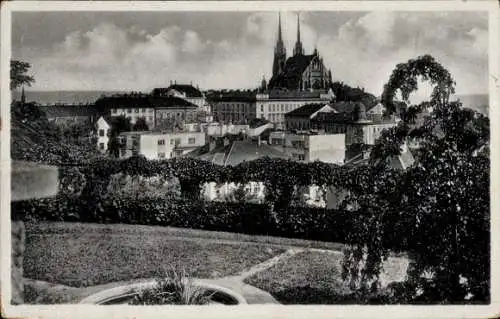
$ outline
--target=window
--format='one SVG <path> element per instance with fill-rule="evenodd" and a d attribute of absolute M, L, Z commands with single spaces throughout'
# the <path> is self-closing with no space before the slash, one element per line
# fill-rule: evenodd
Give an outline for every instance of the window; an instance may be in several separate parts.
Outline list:
<path fill-rule="evenodd" d="M 297 159 L 303 161 L 301 160 L 305 160 L 305 155 L 303 154 L 294 154 L 294 157 L 297 158 Z"/>
<path fill-rule="evenodd" d="M 139 113 L 139 109 L 136 108 L 134 111 L 136 112 L 134 113 Z"/>
<path fill-rule="evenodd" d="M 181 144 L 181 139 L 180 138 L 176 138 L 175 140 L 175 144 L 176 146 Z M 182 154 L 182 151 L 181 152 Z"/>
<path fill-rule="evenodd" d="M 114 114 L 118 113 L 117 112 L 117 109 L 114 109 L 113 107 L 112 112 Z"/>
<path fill-rule="evenodd" d="M 146 111 L 146 109 L 142 108 L 141 111 L 143 113 L 147 112 Z"/>
<path fill-rule="evenodd" d="M 284 106 L 282 103 L 281 108 L 281 112 L 284 112 Z"/>
<path fill-rule="evenodd" d="M 189 144 L 195 144 L 195 138 L 193 137 L 194 138 L 189 138 L 188 141 Z"/>
<path fill-rule="evenodd" d="M 130 109 L 131 108 L 127 109 L 127 113 L 131 113 L 133 111 Z"/>
<path fill-rule="evenodd" d="M 170 141 L 170 145 L 174 145 L 175 141 L 176 140 L 172 139 Z"/>
<path fill-rule="evenodd" d="M 152 122 L 153 121 L 153 117 L 151 116 L 149 116 L 149 121 Z"/>
<path fill-rule="evenodd" d="M 100 129 L 99 132 L 99 136 L 103 137 L 104 135 L 105 137 L 105 130 L 104 129 Z"/>
<path fill-rule="evenodd" d="M 160 152 L 159 154 L 158 152 L 158 158 L 165 158 L 165 153 L 164 152 Z"/>
<path fill-rule="evenodd" d="M 261 112 L 264 112 L 264 105 L 261 105 Z"/>
<path fill-rule="evenodd" d="M 100 150 L 104 150 L 104 143 L 99 143 L 99 146 Z"/>
<path fill-rule="evenodd" d="M 165 140 L 164 139 L 160 139 L 159 141 L 158 139 L 158 145 L 165 145 Z"/>

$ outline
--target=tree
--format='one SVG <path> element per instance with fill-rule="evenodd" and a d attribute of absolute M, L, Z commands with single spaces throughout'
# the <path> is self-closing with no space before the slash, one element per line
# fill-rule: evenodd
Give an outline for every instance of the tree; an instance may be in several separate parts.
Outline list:
<path fill-rule="evenodd" d="M 145 118 L 143 117 L 140 118 L 139 117 L 133 127 L 133 131 L 145 131 L 149 130 L 149 126 L 148 126 Z"/>
<path fill-rule="evenodd" d="M 462 108 L 459 102 L 449 102 L 449 96 L 454 90 L 454 82 L 450 74 L 429 55 L 397 65 L 386 87 L 383 96 L 389 113 L 396 112 L 391 101 L 395 91 L 402 90 L 405 100 L 417 88 L 415 84 L 418 76 L 428 79 L 435 85 L 431 100 L 416 106 L 410 106 L 402 112 L 402 120 L 397 127 L 385 131 L 377 142 L 371 154 L 371 165 L 358 192 L 352 194 L 348 201 L 357 203 L 360 208 L 357 229 L 353 229 L 349 239 L 355 246 L 345 254 L 345 277 L 355 281 L 361 289 L 376 289 L 382 261 L 388 256 L 388 247 L 408 252 L 411 260 L 407 281 L 395 290 L 394 298 L 398 298 L 398 302 L 438 302 L 442 303 L 489 302 L 490 269 L 489 236 L 490 205 L 489 196 L 489 152 L 481 151 L 489 142 L 489 121 L 486 117 L 472 110 Z M 401 152 L 400 146 L 411 139 L 419 143 L 417 162 L 405 171 L 396 171 L 387 165 L 389 158 Z M 414 125 L 416 115 L 422 110 L 429 107 L 433 110 L 421 125 Z M 424 273 L 431 274 L 426 279 Z"/>
<path fill-rule="evenodd" d="M 31 66 L 29 63 L 16 60 L 11 60 L 10 79 L 11 79 L 10 86 L 10 90 L 14 90 L 24 85 L 31 86 L 35 81 L 33 77 L 26 74 Z"/>
<path fill-rule="evenodd" d="M 119 134 L 123 132 L 127 132 L 132 130 L 132 126 L 130 122 L 130 118 L 126 118 L 125 116 L 120 116 L 112 118 L 114 119 L 111 122 L 111 127 L 110 138 L 108 144 L 108 149 L 110 154 L 115 157 L 119 157 L 120 147 L 121 149 L 121 144 L 118 138 Z"/>

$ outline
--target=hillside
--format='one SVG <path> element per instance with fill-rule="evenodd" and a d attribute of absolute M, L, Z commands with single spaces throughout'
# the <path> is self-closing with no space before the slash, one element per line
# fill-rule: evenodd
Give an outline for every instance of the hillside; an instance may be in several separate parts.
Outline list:
<path fill-rule="evenodd" d="M 67 132 L 72 129 L 63 130 L 49 123 L 43 114 L 38 111 L 36 105 L 27 105 L 23 110 L 16 108 L 11 114 L 11 158 L 17 160 L 23 160 L 55 165 L 81 163 L 92 159 L 97 156 L 94 146 L 88 137 L 77 139 L 69 138 Z"/>

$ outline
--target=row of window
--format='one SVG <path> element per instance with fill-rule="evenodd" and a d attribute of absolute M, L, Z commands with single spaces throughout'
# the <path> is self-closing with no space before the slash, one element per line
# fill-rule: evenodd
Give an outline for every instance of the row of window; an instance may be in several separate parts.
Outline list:
<path fill-rule="evenodd" d="M 133 109 L 135 113 L 153 113 L 154 111 L 153 109 L 141 108 L 127 108 L 126 111 L 128 113 L 132 113 L 132 109 Z M 112 114 L 116 114 L 120 111 L 118 110 L 122 110 L 123 109 L 118 109 L 112 108 L 114 109 L 111 109 Z"/>
<path fill-rule="evenodd" d="M 177 139 L 171 139 L 170 141 L 170 145 L 180 145 L 181 143 L 181 139 L 179 138 L 175 138 Z M 194 137 L 190 137 L 189 139 L 188 137 L 188 144 L 194 144 L 196 143 L 196 139 Z M 158 145 L 165 145 L 165 139 L 159 139 L 158 141 Z"/>
<path fill-rule="evenodd" d="M 283 113 L 291 111 L 297 108 L 301 106 L 298 104 L 294 105 L 288 104 L 270 104 L 269 107 L 269 111 L 272 112 L 279 112 Z M 264 112 L 264 104 L 261 104 L 260 109 L 261 107 L 261 112 Z"/>
<path fill-rule="evenodd" d="M 183 152 L 178 150 L 171 153 L 172 156 L 170 157 L 175 157 L 183 155 Z M 157 156 L 159 159 L 163 159 L 166 158 L 166 153 L 162 152 L 159 152 L 157 155 Z"/>

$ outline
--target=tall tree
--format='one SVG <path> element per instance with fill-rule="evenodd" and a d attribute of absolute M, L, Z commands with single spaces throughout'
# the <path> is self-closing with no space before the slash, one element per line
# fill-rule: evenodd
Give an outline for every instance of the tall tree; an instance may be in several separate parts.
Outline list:
<path fill-rule="evenodd" d="M 31 66 L 29 63 L 21 61 L 15 60 L 11 60 L 10 78 L 11 80 L 10 85 L 10 89 L 13 90 L 18 88 L 24 85 L 31 86 L 35 81 L 32 76 L 27 74 Z"/>
<path fill-rule="evenodd" d="M 345 275 L 358 282 L 363 289 L 376 288 L 382 262 L 388 255 L 388 248 L 407 251 L 411 259 L 407 282 L 399 288 L 394 296 L 400 302 L 420 302 L 461 303 L 465 301 L 489 302 L 490 268 L 489 238 L 490 230 L 489 156 L 487 150 L 489 139 L 489 121 L 486 117 L 474 111 L 462 108 L 459 102 L 449 102 L 449 96 L 454 90 L 454 82 L 450 74 L 429 55 L 396 66 L 382 96 L 389 113 L 395 112 L 392 101 L 396 91 L 401 90 L 405 99 L 417 89 L 416 82 L 417 75 L 427 79 L 435 86 L 430 101 L 408 107 L 402 114 L 402 120 L 397 127 L 385 131 L 377 142 L 371 155 L 372 166 L 357 193 L 350 196 L 360 206 L 358 227 L 351 232 L 350 239 L 355 248 L 345 255 Z M 396 171 L 387 165 L 390 157 L 401 153 L 401 145 L 411 140 L 419 145 L 417 162 L 405 171 Z M 416 116 L 427 107 L 432 110 L 421 125 L 416 125 Z M 367 254 L 363 265 L 363 254 Z"/>
<path fill-rule="evenodd" d="M 120 133 L 125 132 L 132 131 L 132 126 L 130 122 L 130 118 L 126 118 L 125 116 L 117 116 L 119 117 L 114 117 L 111 123 L 111 127 L 110 138 L 108 144 L 108 150 L 111 155 L 115 157 L 119 157 L 119 154 L 121 146 L 120 142 L 118 138 Z"/>

